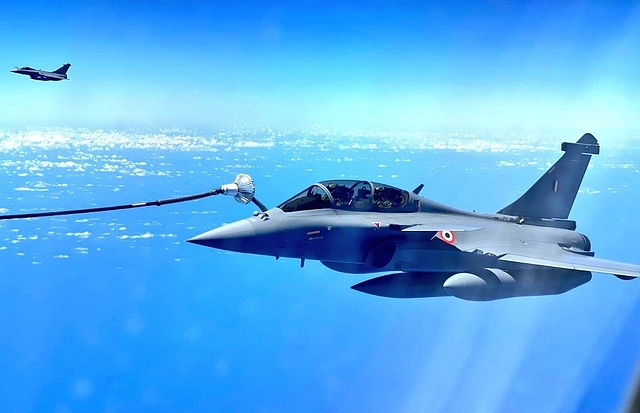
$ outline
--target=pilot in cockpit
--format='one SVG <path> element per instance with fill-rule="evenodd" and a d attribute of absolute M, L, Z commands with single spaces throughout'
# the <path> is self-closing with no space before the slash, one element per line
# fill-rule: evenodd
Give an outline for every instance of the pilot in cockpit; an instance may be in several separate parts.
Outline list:
<path fill-rule="evenodd" d="M 355 209 L 362 209 L 367 207 L 369 203 L 369 196 L 371 192 L 367 185 L 363 184 L 357 190 L 356 194 L 353 198 L 351 206 Z"/>
<path fill-rule="evenodd" d="M 344 185 L 340 185 L 332 182 L 328 184 L 327 188 L 331 194 L 335 201 L 336 207 L 344 207 L 349 205 L 351 201 L 353 194 L 353 189 L 348 188 Z"/>
<path fill-rule="evenodd" d="M 402 195 L 402 192 L 394 188 L 386 187 L 376 187 L 374 191 L 374 204 L 377 208 L 384 209 L 397 208 L 403 206 L 406 202 Z"/>

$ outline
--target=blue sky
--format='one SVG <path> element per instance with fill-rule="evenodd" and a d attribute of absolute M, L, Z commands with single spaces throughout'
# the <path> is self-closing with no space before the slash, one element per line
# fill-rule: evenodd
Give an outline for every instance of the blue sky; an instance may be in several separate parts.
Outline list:
<path fill-rule="evenodd" d="M 449 2 L 320 2 L 68 1 L 5 2 L 0 5 L 0 127 L 35 127 L 34 137 L 22 139 L 24 129 L 0 133 L 7 162 L 2 165 L 4 208 L 71 208 L 142 201 L 207 190 L 244 171 L 254 174 L 262 201 L 274 206 L 316 180 L 332 178 L 338 172 L 409 187 L 426 182 L 425 195 L 454 206 L 491 212 L 506 205 L 541 174 L 548 156 L 502 143 L 505 152 L 457 146 L 457 135 L 407 134 L 387 142 L 373 134 L 357 142 L 332 140 L 333 134 L 273 134 L 274 148 L 241 144 L 262 139 L 263 134 L 193 137 L 197 152 L 184 151 L 178 134 L 69 131 L 66 127 L 168 126 L 176 129 L 210 125 L 267 126 L 283 129 L 318 127 L 355 130 L 516 133 L 517 139 L 529 133 L 560 134 L 553 147 L 592 131 L 604 147 L 587 174 L 572 217 L 591 238 L 599 257 L 638 263 L 637 245 L 625 242 L 635 232 L 638 176 L 636 144 L 621 150 L 612 141 L 614 136 L 639 137 L 640 6 L 632 3 L 499 3 L 451 6 Z M 362 279 L 335 273 L 312 261 L 300 270 L 298 262 L 218 252 L 184 243 L 184 239 L 252 213 L 229 199 L 81 219 L 16 221 L 3 224 L 4 269 L 0 291 L 0 340 L 8 350 L 0 353 L 0 397 L 11 410 L 129 410 L 193 410 L 216 406 L 222 410 L 337 410 L 460 411 L 539 411 L 612 410 L 623 405 L 638 353 L 639 281 L 627 283 L 598 273 L 590 284 L 560 296 L 472 304 L 458 300 L 386 300 L 354 292 L 348 288 Z M 72 65 L 66 82 L 37 82 L 9 72 L 16 65 L 54 70 L 69 61 Z M 431 145 L 444 139 L 451 144 L 444 150 Z M 37 126 L 63 126 L 39 133 Z M 598 219 L 613 210 L 615 220 Z"/>
<path fill-rule="evenodd" d="M 512 132 L 566 131 L 572 133 L 633 133 L 639 130 L 640 99 L 636 92 L 639 82 L 640 6 L 629 2 L 615 4 L 575 2 L 560 6 L 550 2 L 469 4 L 451 6 L 448 2 L 306 2 L 94 1 L 4 2 L 0 7 L 2 66 L 7 70 L 0 81 L 1 125 L 80 125 L 133 123 L 172 125 L 257 125 L 287 128 L 318 126 L 341 129 L 359 129 Z M 72 63 L 68 82 L 42 84 L 8 72 L 17 64 L 52 70 L 67 62 Z"/>

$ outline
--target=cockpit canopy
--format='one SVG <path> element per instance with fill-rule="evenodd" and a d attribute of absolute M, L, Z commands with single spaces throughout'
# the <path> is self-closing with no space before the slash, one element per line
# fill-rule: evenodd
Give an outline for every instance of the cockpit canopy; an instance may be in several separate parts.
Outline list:
<path fill-rule="evenodd" d="M 18 70 L 36 70 L 36 69 L 29 67 L 23 67 Z"/>
<path fill-rule="evenodd" d="M 418 202 L 413 200 L 411 194 L 407 191 L 388 185 L 375 182 L 359 180 L 326 180 L 313 185 L 278 206 L 283 212 L 289 212 L 329 208 L 356 211 L 394 212 L 413 212 L 418 210 Z"/>

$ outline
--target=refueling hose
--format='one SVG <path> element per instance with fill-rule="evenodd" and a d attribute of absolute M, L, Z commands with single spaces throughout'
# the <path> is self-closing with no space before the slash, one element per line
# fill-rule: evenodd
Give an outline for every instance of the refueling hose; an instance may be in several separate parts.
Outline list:
<path fill-rule="evenodd" d="M 0 215 L 0 220 L 20 219 L 46 217 L 101 212 L 130 209 L 142 207 L 167 205 L 199 199 L 220 194 L 232 196 L 239 202 L 245 204 L 252 202 L 260 208 L 263 212 L 268 209 L 259 201 L 254 197 L 255 189 L 252 179 L 248 174 L 239 174 L 233 183 L 224 185 L 223 184 L 220 188 L 197 194 L 174 198 L 138 203 L 79 209 L 26 213 Z"/>
<path fill-rule="evenodd" d="M 110 211 L 128 209 L 151 206 L 160 206 L 194 200 L 220 194 L 222 193 L 222 189 L 215 189 L 207 192 L 175 198 L 138 203 L 99 207 L 79 209 L 40 212 L 17 214 L 12 214 L 0 215 L 0 220 L 19 219 L 58 216 Z"/>

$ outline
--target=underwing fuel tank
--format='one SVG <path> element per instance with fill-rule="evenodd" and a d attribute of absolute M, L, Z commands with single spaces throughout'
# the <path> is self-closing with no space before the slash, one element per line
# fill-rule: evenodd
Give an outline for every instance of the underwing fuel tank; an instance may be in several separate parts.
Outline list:
<path fill-rule="evenodd" d="M 563 270 L 559 269 L 539 270 L 506 271 L 494 268 L 486 268 L 475 272 L 463 272 L 457 273 L 447 278 L 443 285 L 444 290 L 449 294 L 458 298 L 473 301 L 488 301 L 506 298 L 524 296 L 554 295 L 563 293 L 579 286 L 591 280 L 591 273 L 583 271 Z"/>
<path fill-rule="evenodd" d="M 363 281 L 350 288 L 364 293 L 389 298 L 426 298 L 450 296 L 472 301 L 488 301 L 523 296 L 548 295 L 560 294 L 582 285 L 591 279 L 591 272 L 554 269 L 540 270 L 540 269 L 509 271 L 493 268 L 486 268 L 475 271 L 454 273 L 422 272 L 392 273 Z"/>

